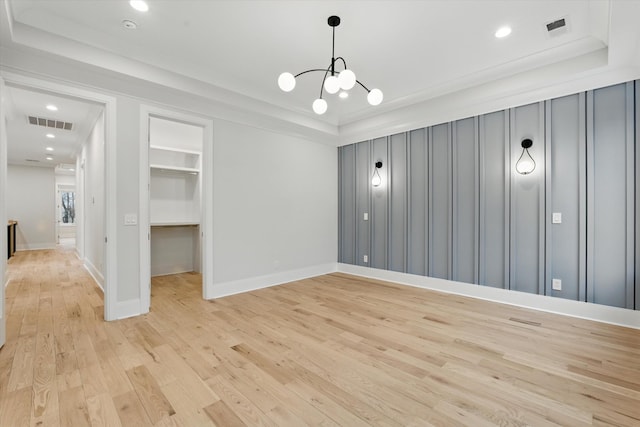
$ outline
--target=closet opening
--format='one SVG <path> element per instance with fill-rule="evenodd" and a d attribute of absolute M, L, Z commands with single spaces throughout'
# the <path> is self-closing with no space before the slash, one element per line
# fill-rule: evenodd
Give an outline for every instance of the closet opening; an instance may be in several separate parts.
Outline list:
<path fill-rule="evenodd" d="M 142 113 L 147 133 L 141 155 L 141 162 L 146 173 L 146 179 L 141 179 L 141 183 L 145 183 L 148 197 L 141 206 L 141 219 L 148 221 L 148 227 L 140 228 L 147 233 L 141 237 L 147 241 L 147 245 L 142 245 L 141 256 L 141 269 L 142 283 L 148 283 L 148 290 L 142 289 L 142 312 L 147 312 L 152 306 L 151 296 L 166 290 L 177 295 L 197 292 L 202 288 L 202 296 L 206 295 L 205 247 L 205 206 L 203 194 L 206 187 L 203 166 L 207 165 L 203 160 L 207 139 L 211 139 L 211 124 L 200 122 L 196 119 L 170 113 L 164 114 L 149 110 Z"/>

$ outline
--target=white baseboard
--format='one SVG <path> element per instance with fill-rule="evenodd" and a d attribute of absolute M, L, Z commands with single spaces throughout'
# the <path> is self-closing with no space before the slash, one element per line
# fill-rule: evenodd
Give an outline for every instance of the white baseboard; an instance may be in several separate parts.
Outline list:
<path fill-rule="evenodd" d="M 85 268 L 86 269 L 103 292 L 104 295 L 104 277 L 99 271 L 91 262 L 89 259 L 85 258 L 83 264 Z"/>
<path fill-rule="evenodd" d="M 301 269 L 285 271 L 272 274 L 233 281 L 213 284 L 211 294 L 213 299 L 251 291 L 317 276 L 331 273 L 337 271 L 337 267 L 336 263 L 328 263 Z"/>
<path fill-rule="evenodd" d="M 194 272 L 194 269 L 185 267 L 186 268 L 179 268 L 174 270 L 166 269 L 152 269 L 151 273 L 151 277 L 155 277 L 171 275 L 185 273 L 189 273 Z"/>
<path fill-rule="evenodd" d="M 134 299 L 120 302 L 117 302 L 116 307 L 116 319 L 122 319 L 137 316 L 141 314 L 141 299 Z"/>
<path fill-rule="evenodd" d="M 336 269 L 340 272 L 375 279 L 388 281 L 400 284 L 452 294 L 461 295 L 501 303 L 601 322 L 640 329 L 640 311 L 620 308 L 528 293 L 458 282 L 423 276 L 339 263 Z"/>
<path fill-rule="evenodd" d="M 16 247 L 16 251 L 25 251 L 40 250 L 44 250 L 55 249 L 57 245 L 55 244 L 57 243 L 37 243 L 35 244 L 17 244 Z"/>

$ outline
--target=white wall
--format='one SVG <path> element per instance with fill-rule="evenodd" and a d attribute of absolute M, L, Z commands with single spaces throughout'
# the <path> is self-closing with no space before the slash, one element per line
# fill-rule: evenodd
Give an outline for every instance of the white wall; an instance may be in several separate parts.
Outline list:
<path fill-rule="evenodd" d="M 336 265 L 337 256 L 337 149 L 297 136 L 291 136 L 262 129 L 257 126 L 281 128 L 281 122 L 262 116 L 249 115 L 226 108 L 223 103 L 184 93 L 171 88 L 148 83 L 77 63 L 30 52 L 13 52 L 2 57 L 6 64 L 29 75 L 29 70 L 38 72 L 39 78 L 77 87 L 90 87 L 116 99 L 116 179 L 114 183 L 117 199 L 113 208 L 117 219 L 116 234 L 108 237 L 116 246 L 117 275 L 115 279 L 118 303 L 132 307 L 135 300 L 140 298 L 140 234 L 138 226 L 124 226 L 124 215 L 138 212 L 140 172 L 140 105 L 151 105 L 214 119 L 214 152 L 213 197 L 214 282 L 228 293 L 245 290 L 237 282 L 254 278 L 257 285 L 274 283 L 273 277 L 296 277 L 286 272 L 312 271 L 307 267 L 324 266 L 314 271 L 326 272 L 327 264 Z M 219 119 L 229 115 L 252 124 L 243 125 Z M 89 165 L 85 165 L 85 186 L 89 185 Z M 88 211 L 90 200 L 86 200 L 84 209 Z M 89 254 L 88 238 L 84 256 Z M 78 192 L 82 185 L 79 178 Z"/>
<path fill-rule="evenodd" d="M 82 201 L 83 205 L 84 251 L 84 263 L 102 286 L 104 279 L 104 238 L 105 234 L 104 211 L 105 207 L 104 158 L 105 141 L 104 136 L 104 114 L 102 112 L 83 146 L 81 156 L 84 162 L 84 184 Z"/>
<path fill-rule="evenodd" d="M 56 186 L 62 185 L 71 186 L 76 186 L 75 175 L 61 174 L 56 173 L 55 176 L 55 180 Z"/>
<path fill-rule="evenodd" d="M 203 131 L 202 127 L 182 123 L 162 118 L 151 117 L 149 126 L 150 128 L 150 144 L 156 146 L 174 148 L 202 152 Z"/>
<path fill-rule="evenodd" d="M 214 282 L 218 284 L 337 262 L 337 148 L 220 120 L 214 122 L 214 272 Z"/>
<path fill-rule="evenodd" d="M 55 211 L 55 176 L 53 168 L 12 165 L 8 165 L 7 182 L 7 218 L 18 221 L 16 232 L 16 250 L 50 249 L 56 246 Z"/>
<path fill-rule="evenodd" d="M 75 171 L 76 201 L 76 251 L 80 259 L 85 259 L 84 242 L 84 174 L 83 164 L 84 160 L 84 153 L 83 152 L 76 158 Z"/>

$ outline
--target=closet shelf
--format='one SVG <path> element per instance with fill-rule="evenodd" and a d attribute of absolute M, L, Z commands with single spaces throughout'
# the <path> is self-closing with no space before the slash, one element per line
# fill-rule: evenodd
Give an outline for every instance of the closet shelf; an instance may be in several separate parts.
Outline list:
<path fill-rule="evenodd" d="M 171 227 L 192 226 L 199 226 L 200 224 L 199 222 L 189 221 L 174 221 L 154 222 L 152 221 L 150 224 L 151 227 Z"/>
<path fill-rule="evenodd" d="M 197 175 L 200 172 L 198 168 L 194 168 L 184 167 L 169 165 L 154 164 L 150 164 L 150 169 L 161 171 L 179 172 Z"/>
<path fill-rule="evenodd" d="M 190 154 L 196 156 L 200 156 L 201 152 L 192 150 L 176 148 L 162 146 L 154 145 L 150 145 L 150 149 L 157 150 L 168 151 L 176 153 Z"/>

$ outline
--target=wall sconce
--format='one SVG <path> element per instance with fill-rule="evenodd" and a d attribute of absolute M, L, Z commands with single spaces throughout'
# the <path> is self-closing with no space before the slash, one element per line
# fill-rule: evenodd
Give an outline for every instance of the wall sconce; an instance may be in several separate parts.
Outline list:
<path fill-rule="evenodd" d="M 535 169 L 536 165 L 535 161 L 530 154 L 528 150 L 532 145 L 532 140 L 527 138 L 522 140 L 521 145 L 523 149 L 521 154 L 516 164 L 516 171 L 521 174 L 524 175 L 530 174 Z"/>
<path fill-rule="evenodd" d="M 381 185 L 382 180 L 378 170 L 382 167 L 382 162 L 378 160 L 375 164 L 375 167 L 371 182 L 374 187 L 377 187 Z"/>

